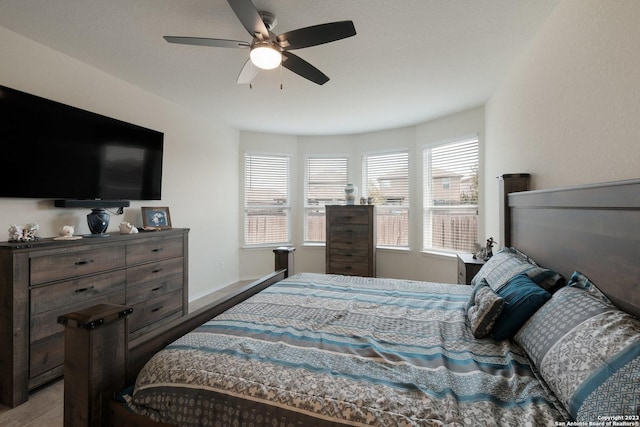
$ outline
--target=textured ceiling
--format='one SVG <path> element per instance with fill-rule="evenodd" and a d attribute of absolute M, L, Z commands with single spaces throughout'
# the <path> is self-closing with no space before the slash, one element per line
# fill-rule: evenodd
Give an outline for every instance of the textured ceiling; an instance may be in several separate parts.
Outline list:
<path fill-rule="evenodd" d="M 555 0 L 254 0 L 257 9 L 272 12 L 277 16 L 276 34 L 307 26 L 333 21 L 353 20 L 357 36 L 329 44 L 293 51 L 329 76 L 331 81 L 320 87 L 283 68 L 260 72 L 252 88 L 235 84 L 238 74 L 248 56 L 248 50 L 178 45 L 165 42 L 162 35 L 185 35 L 250 41 L 249 35 L 233 13 L 228 3 L 222 0 L 0 0 L 0 25 L 206 116 L 239 129 L 300 135 L 350 134 L 406 126 L 484 104 L 557 4 Z"/>

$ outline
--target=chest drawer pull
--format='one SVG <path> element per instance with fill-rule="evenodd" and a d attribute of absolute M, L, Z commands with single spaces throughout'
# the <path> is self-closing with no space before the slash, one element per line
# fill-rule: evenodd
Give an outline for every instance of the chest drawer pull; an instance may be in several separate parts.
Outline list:
<path fill-rule="evenodd" d="M 90 287 L 80 288 L 75 290 L 74 292 L 77 293 L 81 293 L 89 290 L 94 289 L 94 286 L 88 286 Z"/>
<path fill-rule="evenodd" d="M 164 268 L 158 268 L 153 270 L 152 269 L 152 273 L 158 273 L 164 270 L 162 269 Z"/>
<path fill-rule="evenodd" d="M 77 266 L 86 265 L 94 262 L 94 260 L 92 259 L 90 260 L 83 260 L 75 262 L 76 267 Z"/>
<path fill-rule="evenodd" d="M 160 286 L 156 287 L 150 290 L 153 292 L 155 292 L 162 289 L 163 287 L 164 286 Z"/>
<path fill-rule="evenodd" d="M 163 306 L 159 306 L 161 307 L 157 307 L 151 310 L 152 313 L 162 310 Z"/>
<path fill-rule="evenodd" d="M 159 252 L 160 252 L 164 249 L 161 247 L 159 248 L 155 248 L 150 251 L 156 253 Z"/>

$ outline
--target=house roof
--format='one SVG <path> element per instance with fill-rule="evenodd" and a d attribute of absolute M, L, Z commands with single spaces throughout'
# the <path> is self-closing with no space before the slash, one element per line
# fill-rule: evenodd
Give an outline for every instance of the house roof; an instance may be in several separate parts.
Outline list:
<path fill-rule="evenodd" d="M 168 44 L 162 35 L 181 35 L 251 41 L 249 36 L 225 0 L 120 0 L 98 1 L 62 0 L 1 0 L 0 5 L 0 25 L 212 119 L 242 130 L 301 135 L 320 135 L 360 133 L 411 125 L 484 104 L 560 0 L 408 0 L 400 2 L 384 0 L 254 0 L 257 9 L 271 12 L 277 16 L 276 34 L 325 22 L 353 20 L 357 36 L 328 44 L 297 50 L 296 54 L 326 73 L 331 81 L 320 87 L 284 69 L 260 72 L 252 88 L 235 84 L 238 74 L 248 56 L 247 50 Z"/>

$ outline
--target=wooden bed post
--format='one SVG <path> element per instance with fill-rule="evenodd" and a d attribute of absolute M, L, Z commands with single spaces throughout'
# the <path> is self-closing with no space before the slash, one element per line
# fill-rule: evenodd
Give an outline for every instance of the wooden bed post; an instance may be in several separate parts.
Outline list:
<path fill-rule="evenodd" d="M 58 323 L 65 325 L 64 402 L 64 427 L 79 427 L 102 426 L 104 421 L 108 418 L 108 403 L 113 395 L 105 395 L 104 390 L 122 390 L 126 385 L 126 370 L 128 342 L 127 316 L 134 310 L 121 305 L 101 304 L 80 311 L 59 316 Z"/>
<path fill-rule="evenodd" d="M 285 278 L 289 276 L 294 274 L 294 255 L 295 247 L 279 247 L 273 250 L 275 256 L 275 271 L 278 271 L 282 269 L 286 269 Z"/>
<path fill-rule="evenodd" d="M 504 247 L 508 247 L 512 246 L 511 237 L 511 213 L 508 201 L 508 194 L 515 192 L 528 191 L 530 183 L 530 174 L 526 173 L 518 174 L 504 174 L 498 177 L 499 181 L 499 223 L 500 231 L 498 245 Z"/>

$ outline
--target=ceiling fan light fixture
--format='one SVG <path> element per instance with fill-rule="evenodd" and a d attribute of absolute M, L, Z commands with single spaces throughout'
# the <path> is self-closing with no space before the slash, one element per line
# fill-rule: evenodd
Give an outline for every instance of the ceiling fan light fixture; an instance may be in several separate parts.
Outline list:
<path fill-rule="evenodd" d="M 282 61 L 282 54 L 277 50 L 268 42 L 258 43 L 253 45 L 250 52 L 250 59 L 254 65 L 260 68 L 268 70 L 278 67 Z"/>

